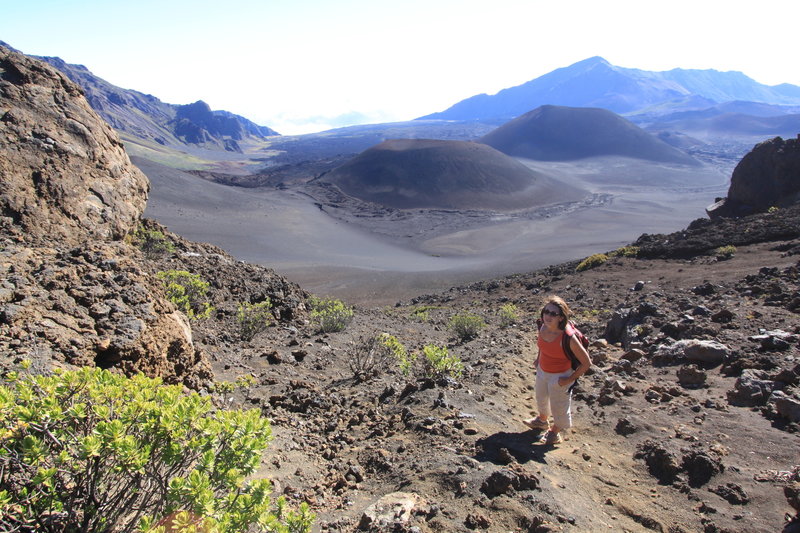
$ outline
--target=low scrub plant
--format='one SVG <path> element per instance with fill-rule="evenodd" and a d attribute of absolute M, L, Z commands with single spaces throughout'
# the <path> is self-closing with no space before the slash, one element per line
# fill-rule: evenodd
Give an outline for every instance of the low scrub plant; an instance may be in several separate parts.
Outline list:
<path fill-rule="evenodd" d="M 417 359 L 417 353 L 409 353 L 405 346 L 394 336 L 383 332 L 381 335 L 381 341 L 386 348 L 398 363 L 401 373 L 405 376 L 409 376 L 412 372 L 415 363 Z"/>
<path fill-rule="evenodd" d="M 203 280 L 199 275 L 180 270 L 158 271 L 157 276 L 164 284 L 168 300 L 193 320 L 208 318 L 214 309 L 207 300 L 207 296 L 209 284 Z"/>
<path fill-rule="evenodd" d="M 372 376 L 379 375 L 381 371 L 385 368 L 390 355 L 388 350 L 383 343 L 380 335 L 372 335 L 365 337 L 361 337 L 350 345 L 347 351 L 347 356 L 348 365 L 356 380 L 362 381 Z"/>
<path fill-rule="evenodd" d="M 270 324 L 272 319 L 271 304 L 270 300 L 266 299 L 265 301 L 254 304 L 247 302 L 240 303 L 237 310 L 237 322 L 240 338 L 244 341 L 250 341 L 258 334 L 266 329 Z"/>
<path fill-rule="evenodd" d="M 498 314 L 500 319 L 500 323 L 501 327 L 508 327 L 519 322 L 519 310 L 515 304 L 511 303 L 507 303 L 502 306 Z"/>
<path fill-rule="evenodd" d="M 601 254 L 595 254 L 588 257 L 579 263 L 575 270 L 578 272 L 588 270 L 599 266 L 607 262 L 609 258 L 608 255 L 600 253 Z"/>
<path fill-rule="evenodd" d="M 320 298 L 312 297 L 310 303 L 312 311 L 311 318 L 316 322 L 319 331 L 323 333 L 338 332 L 343 331 L 350 323 L 354 315 L 353 309 L 337 299 L 331 298 Z"/>
<path fill-rule="evenodd" d="M 196 531 L 227 533 L 254 531 L 309 532 L 314 518 L 305 504 L 296 511 L 288 511 L 284 500 L 270 501 L 271 484 L 266 479 L 251 479 L 271 438 L 270 422 L 257 410 L 220 410 L 213 408 L 210 397 L 183 393 L 182 387 L 139 375 L 129 378 L 95 367 L 53 374 L 22 377 L 10 372 L 0 390 L 0 530 L 9 531 L 73 532 L 94 531 L 165 533 L 166 527 L 193 526 Z"/>
<path fill-rule="evenodd" d="M 463 374 L 464 367 L 459 357 L 455 354 L 451 355 L 446 347 L 440 347 L 433 345 L 427 345 L 422 349 L 427 363 L 428 374 L 430 377 L 437 378 L 447 377 L 458 378 Z"/>
<path fill-rule="evenodd" d="M 466 313 L 454 315 L 450 320 L 449 327 L 458 338 L 463 341 L 469 340 L 477 337 L 481 329 L 485 327 L 486 325 L 482 318 L 473 314 Z"/>
<path fill-rule="evenodd" d="M 727 246 L 722 246 L 715 249 L 714 252 L 718 260 L 726 260 L 731 258 L 735 254 L 737 250 L 735 246 L 731 245 L 725 245 Z"/>
<path fill-rule="evenodd" d="M 632 246 L 628 246 L 622 247 L 614 251 L 613 255 L 621 257 L 637 257 L 640 249 L 638 246 Z"/>
<path fill-rule="evenodd" d="M 140 249 L 148 259 L 153 259 L 166 254 L 174 252 L 175 248 L 174 246 L 161 231 L 147 229 L 140 225 L 131 236 L 130 242 Z"/>

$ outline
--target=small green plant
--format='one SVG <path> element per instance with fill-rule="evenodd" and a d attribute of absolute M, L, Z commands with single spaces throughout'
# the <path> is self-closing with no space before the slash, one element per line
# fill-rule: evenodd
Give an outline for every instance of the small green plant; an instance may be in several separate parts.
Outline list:
<path fill-rule="evenodd" d="M 486 325 L 482 318 L 473 314 L 466 313 L 464 314 L 458 314 L 451 317 L 449 327 L 460 340 L 465 341 L 477 337 L 481 329 L 485 327 Z"/>
<path fill-rule="evenodd" d="M 731 258 L 735 254 L 737 250 L 735 246 L 731 245 L 725 245 L 727 246 L 722 246 L 715 249 L 714 252 L 718 260 L 726 260 Z"/>
<path fill-rule="evenodd" d="M 253 386 L 256 382 L 256 378 L 250 374 L 246 374 L 238 377 L 235 382 L 223 381 L 215 381 L 213 391 L 218 394 L 228 394 L 239 388 L 245 389 Z"/>
<path fill-rule="evenodd" d="M 244 341 L 250 341 L 259 333 L 265 330 L 270 324 L 272 319 L 271 306 L 271 301 L 267 298 L 265 301 L 254 304 L 247 302 L 240 303 L 237 310 L 237 321 L 240 338 Z"/>
<path fill-rule="evenodd" d="M 162 281 L 166 290 L 168 300 L 181 310 L 192 320 L 208 318 L 214 309 L 207 300 L 207 295 L 209 284 L 201 279 L 199 275 L 179 270 L 157 272 L 157 277 Z"/>
<path fill-rule="evenodd" d="M 386 333 L 382 333 L 380 337 L 382 343 L 391 354 L 397 361 L 402 374 L 405 376 L 409 376 L 417 359 L 417 353 L 410 354 L 405 347 L 395 336 Z"/>
<path fill-rule="evenodd" d="M 422 322 L 427 322 L 430 317 L 430 311 L 443 308 L 439 306 L 426 305 L 421 306 L 417 306 L 412 310 L 411 317 Z"/>
<path fill-rule="evenodd" d="M 286 510 L 285 500 L 270 501 L 271 484 L 265 479 L 251 479 L 271 438 L 270 422 L 257 410 L 214 410 L 210 397 L 184 393 L 182 388 L 140 375 L 129 378 L 96 368 L 20 378 L 11 372 L 0 390 L 0 523 L 5 530 L 55 532 L 99 531 L 164 533 L 165 522 L 201 525 L 199 531 L 231 533 L 253 531 L 309 532 L 314 516 L 304 504 L 297 512 Z"/>
<path fill-rule="evenodd" d="M 147 229 L 140 225 L 131 237 L 132 243 L 144 253 L 146 257 L 153 259 L 165 254 L 174 252 L 175 248 L 174 246 L 161 231 Z"/>
<path fill-rule="evenodd" d="M 613 252 L 613 255 L 620 257 L 637 257 L 639 252 L 640 248 L 636 246 L 626 246 L 620 248 Z"/>
<path fill-rule="evenodd" d="M 498 314 L 500 318 L 500 323 L 501 327 L 508 327 L 519 322 L 519 309 L 513 303 L 503 304 Z"/>
<path fill-rule="evenodd" d="M 323 299 L 312 297 L 310 303 L 312 309 L 311 318 L 317 323 L 318 329 L 321 333 L 326 333 L 343 331 L 349 324 L 353 318 L 354 312 L 352 308 L 347 306 L 338 299 L 328 298 Z"/>
<path fill-rule="evenodd" d="M 772 206 L 766 211 L 771 214 L 779 211 L 780 209 L 780 208 L 776 206 Z"/>
<path fill-rule="evenodd" d="M 579 272 L 597 267 L 607 262 L 609 258 L 607 254 L 593 254 L 580 262 L 576 268 L 576 271 Z"/>
<path fill-rule="evenodd" d="M 433 345 L 427 345 L 422 349 L 427 363 L 428 373 L 430 377 L 436 378 L 447 377 L 458 378 L 462 375 L 464 368 L 463 364 L 457 355 L 450 355 L 447 347 L 440 347 Z"/>

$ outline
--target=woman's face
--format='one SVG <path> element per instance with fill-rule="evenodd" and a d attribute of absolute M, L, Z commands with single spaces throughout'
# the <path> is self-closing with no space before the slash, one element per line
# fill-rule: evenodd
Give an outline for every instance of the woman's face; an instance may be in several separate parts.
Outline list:
<path fill-rule="evenodd" d="M 542 317 L 544 322 L 547 326 L 551 328 L 555 328 L 559 326 L 559 324 L 563 317 L 560 308 L 556 305 L 552 303 L 548 303 L 544 308 L 542 313 Z"/>

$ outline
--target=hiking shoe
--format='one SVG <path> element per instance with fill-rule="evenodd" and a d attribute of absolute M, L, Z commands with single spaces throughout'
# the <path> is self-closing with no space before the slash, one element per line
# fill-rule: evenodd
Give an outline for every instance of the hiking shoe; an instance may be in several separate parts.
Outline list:
<path fill-rule="evenodd" d="M 555 433 L 551 431 L 546 431 L 539 440 L 540 443 L 547 445 L 552 445 L 559 444 L 563 442 L 562 436 L 558 433 Z"/>
<path fill-rule="evenodd" d="M 549 428 L 549 424 L 546 420 L 542 420 L 537 417 L 528 419 L 524 420 L 523 419 L 523 423 L 530 428 L 536 430 L 543 430 Z"/>

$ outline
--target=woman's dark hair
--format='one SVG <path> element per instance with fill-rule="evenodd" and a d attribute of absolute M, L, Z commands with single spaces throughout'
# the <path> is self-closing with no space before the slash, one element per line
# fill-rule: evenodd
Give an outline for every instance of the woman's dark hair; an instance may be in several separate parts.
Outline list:
<path fill-rule="evenodd" d="M 572 311 L 564 300 L 558 296 L 550 296 L 544 303 L 540 312 L 540 318 L 544 319 L 544 309 L 551 304 L 559 308 L 562 317 L 559 323 L 559 329 L 564 330 L 572 315 Z"/>

